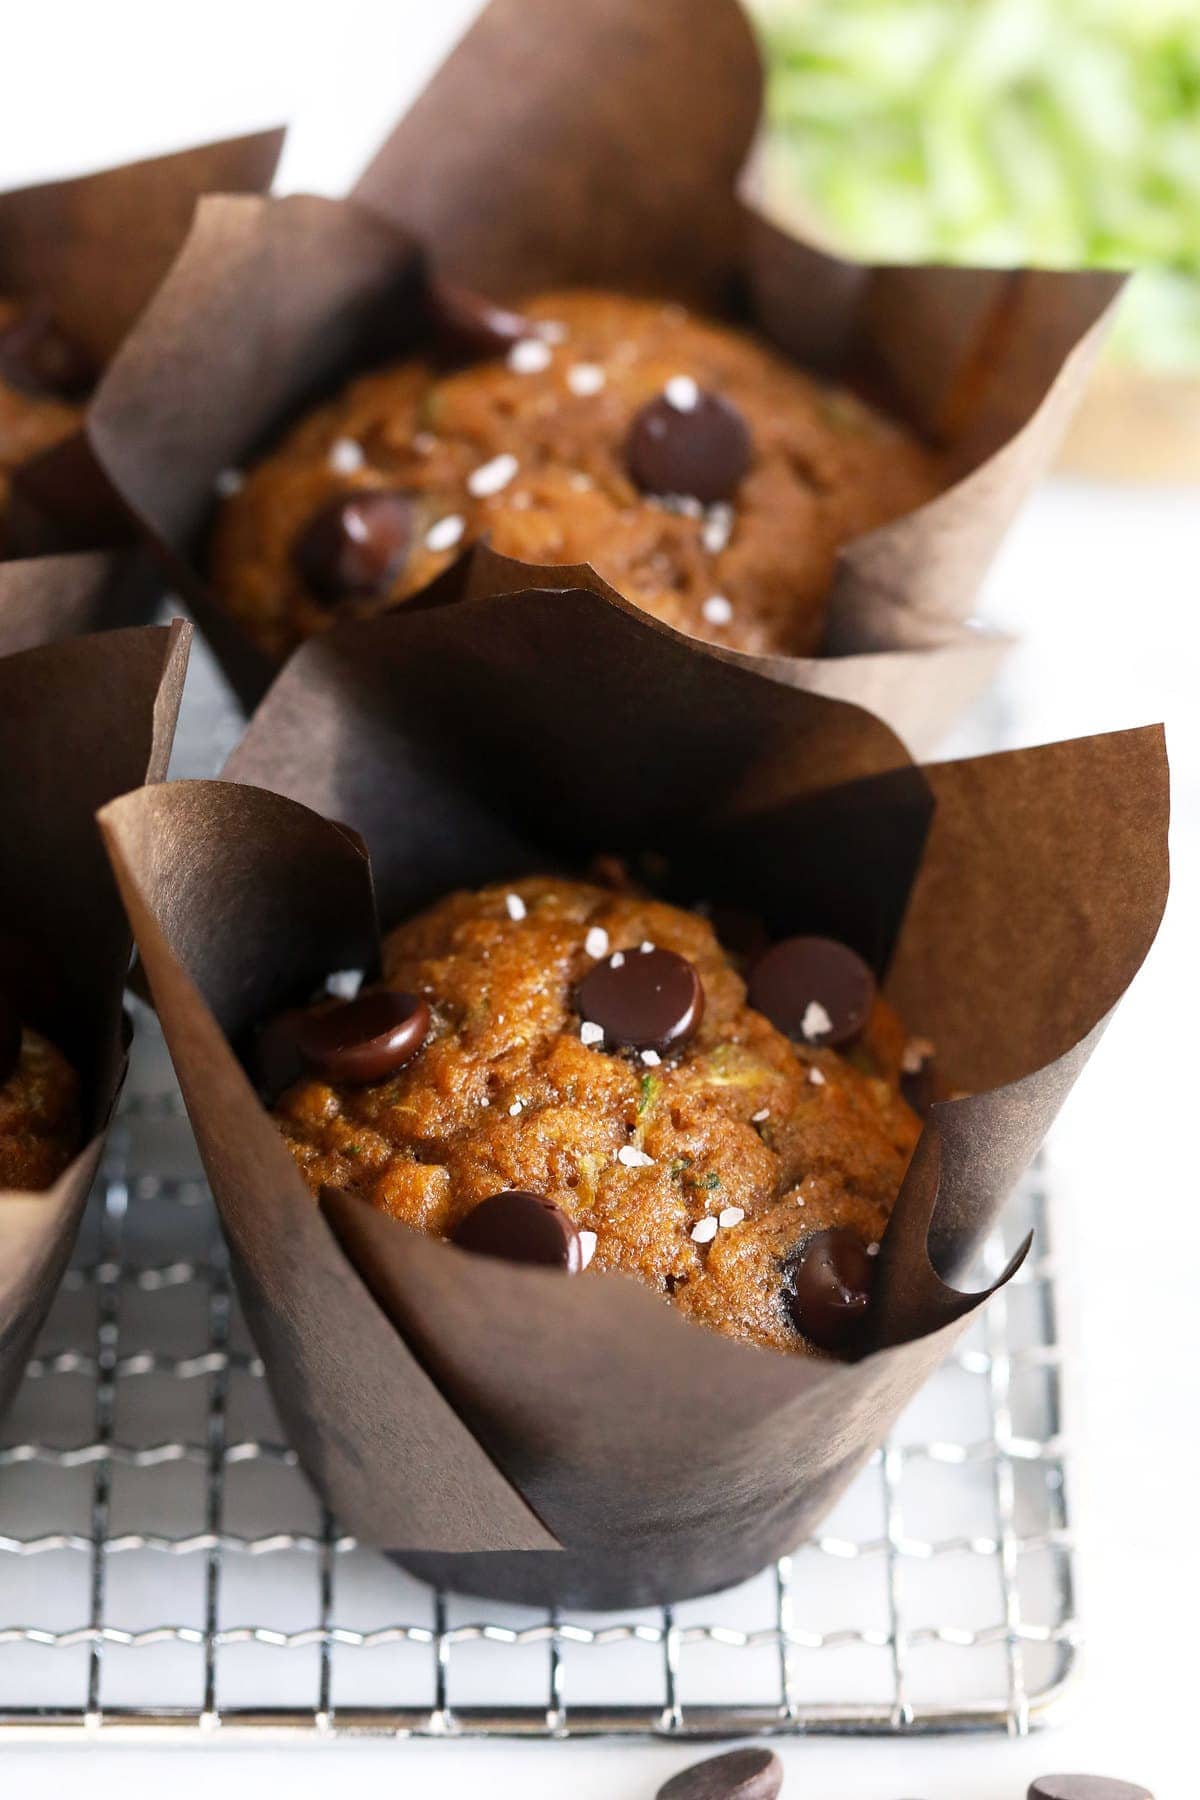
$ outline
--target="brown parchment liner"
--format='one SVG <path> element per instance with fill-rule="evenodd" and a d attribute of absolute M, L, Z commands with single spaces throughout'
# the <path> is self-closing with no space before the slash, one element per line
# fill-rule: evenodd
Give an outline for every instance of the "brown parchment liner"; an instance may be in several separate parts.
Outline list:
<path fill-rule="evenodd" d="M 0 932 L 16 934 L 55 975 L 54 992 L 45 991 L 24 1016 L 58 1043 L 81 1075 L 86 1143 L 54 1186 L 43 1192 L 0 1191 L 0 1411 L 8 1405 L 66 1263 L 124 1072 L 125 1044 L 121 1004 L 130 951 L 130 934 L 95 825 L 95 809 L 121 792 L 165 777 L 184 678 L 191 627 L 177 620 L 172 626 L 118 630 L 0 657 Z"/>
<path fill-rule="evenodd" d="M 88 433 L 99 460 L 138 518 L 163 547 L 243 699 L 257 699 L 273 671 L 205 585 L 203 540 L 218 471 L 246 464 L 288 420 L 355 370 L 414 346 L 421 336 L 417 242 L 452 276 L 505 299 L 554 284 L 592 283 L 668 295 L 751 322 L 808 366 L 864 388 L 949 452 L 955 483 L 930 504 L 851 544 L 840 561 L 831 599 L 826 657 L 738 657 L 777 679 L 872 707 L 917 748 L 928 748 L 993 672 L 1005 642 L 966 624 L 986 563 L 1025 492 L 1048 463 L 1084 380 L 1118 282 L 1110 275 L 861 266 L 785 236 L 738 194 L 738 179 L 760 117 L 762 74 L 748 23 L 734 0 L 576 0 L 566 15 L 559 0 L 493 0 L 375 157 L 352 197 L 362 205 L 309 198 L 205 202 L 184 251 L 93 406 Z"/>
<path fill-rule="evenodd" d="M 57 321 L 99 372 L 109 363 L 170 266 L 187 236 L 197 201 L 207 192 L 264 192 L 270 185 L 283 143 L 283 129 L 274 129 L 0 194 L 0 295 L 46 303 Z M 15 553 L 107 547 L 130 537 L 129 521 L 94 459 L 83 431 L 29 461 L 16 474 L 13 512 L 6 525 Z M 0 610 L 4 599 L 3 572 L 0 568 Z"/>
<path fill-rule="evenodd" d="M 1157 728 L 918 769 L 889 729 L 865 711 L 775 681 L 685 641 L 617 598 L 583 588 L 442 599 L 309 642 L 280 674 L 226 770 L 231 781 L 159 786 L 106 807 L 100 820 L 233 1252 L 236 1277 L 285 1424 L 318 1488 L 349 1530 L 452 1585 L 512 1598 L 610 1607 L 684 1595 L 738 1580 L 799 1541 L 854 1474 L 981 1300 L 952 1286 L 1036 1146 L 1152 939 L 1165 896 L 1167 775 Z M 388 924 L 456 885 L 585 862 L 597 849 L 665 854 L 672 898 L 736 901 L 762 912 L 773 932 L 835 928 L 875 961 L 912 1030 L 935 1038 L 944 1070 L 975 1093 L 935 1107 L 882 1245 L 876 1351 L 854 1366 L 766 1352 L 703 1330 L 627 1277 L 569 1279 L 473 1257 L 330 1193 L 319 1212 L 230 1045 L 333 968 L 377 965 L 375 911 Z"/>

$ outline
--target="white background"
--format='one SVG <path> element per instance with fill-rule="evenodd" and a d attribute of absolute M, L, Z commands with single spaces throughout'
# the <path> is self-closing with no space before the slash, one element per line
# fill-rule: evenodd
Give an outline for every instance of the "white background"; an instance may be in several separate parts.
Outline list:
<path fill-rule="evenodd" d="M 1076 1500 L 1081 1533 L 1088 1662 L 1063 1727 L 1028 1741 L 802 1742 L 782 1747 L 790 1792 L 825 1800 L 1020 1800 L 1029 1777 L 1045 1768 L 1088 1768 L 1148 1781 L 1165 1800 L 1197 1792 L 1195 1714 L 1200 1622 L 1198 1503 L 1200 1194 L 1192 1139 L 1200 1103 L 1195 1024 L 1200 906 L 1200 501 L 1194 489 L 1119 489 L 1055 481 L 1027 507 L 987 585 L 985 616 L 1023 635 L 999 696 L 974 725 L 970 747 L 1003 716 L 1010 741 L 1026 743 L 1166 717 L 1174 768 L 1174 890 L 1161 939 L 1055 1132 L 1056 1165 L 1066 1174 L 1073 1250 L 1066 1273 L 1075 1303 L 1080 1375 Z M 0 189 L 289 119 L 294 123 L 280 186 L 340 192 L 475 8 L 474 0 L 345 0 L 329 6 L 212 0 L 202 7 L 120 1 L 26 4 L 5 16 Z M 300 1800 L 352 1779 L 367 1793 L 614 1796 L 641 1800 L 695 1753 L 667 1746 L 330 1745 L 299 1748 L 3 1750 L 5 1792 L 106 1795 L 245 1793 L 269 1780 Z"/>

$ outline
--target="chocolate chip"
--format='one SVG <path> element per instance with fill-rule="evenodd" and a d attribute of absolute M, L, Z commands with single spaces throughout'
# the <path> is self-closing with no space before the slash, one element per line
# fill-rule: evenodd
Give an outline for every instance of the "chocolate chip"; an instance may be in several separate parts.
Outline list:
<path fill-rule="evenodd" d="M 1055 1774 L 1037 1777 L 1027 1789 L 1027 1800 L 1154 1800 L 1150 1792 L 1145 1786 L 1107 1777 L 1080 1774 Z"/>
<path fill-rule="evenodd" d="M 659 1789 L 657 1800 L 775 1800 L 781 1789 L 784 1773 L 782 1764 L 774 1752 L 764 1747 L 748 1747 L 723 1754 L 693 1765 L 674 1776 Z"/>
<path fill-rule="evenodd" d="M 785 1303 L 795 1327 L 818 1348 L 840 1353 L 852 1348 L 861 1331 L 869 1307 L 875 1264 L 858 1236 L 847 1227 L 832 1227 L 812 1235 L 785 1265 Z"/>
<path fill-rule="evenodd" d="M 749 1003 L 789 1037 L 814 1045 L 844 1045 L 859 1035 L 869 1018 L 875 998 L 875 980 L 867 964 L 850 948 L 829 938 L 798 936 L 775 944 L 753 967 L 748 984 Z"/>
<path fill-rule="evenodd" d="M 415 500 L 404 490 L 360 489 L 333 499 L 311 518 L 292 543 L 292 557 L 295 568 L 312 593 L 327 603 L 386 594 L 406 563 L 415 533 Z"/>
<path fill-rule="evenodd" d="M 575 1274 L 583 1269 L 582 1244 L 574 1224 L 555 1203 L 538 1195 L 520 1190 L 507 1190 L 485 1199 L 453 1229 L 450 1240 L 463 1249 L 513 1262 L 551 1267 Z"/>
<path fill-rule="evenodd" d="M 5 327 L 0 328 L 0 378 L 13 388 L 36 394 L 50 394 L 67 399 L 82 398 L 94 384 L 96 371 L 83 351 L 57 325 L 46 307 L 36 303 L 25 308 Z"/>
<path fill-rule="evenodd" d="M 409 1062 L 422 1046 L 430 1026 L 430 1009 L 422 997 L 387 990 L 376 990 L 326 1009 L 305 1013 L 296 1026 L 296 1043 L 303 1065 L 331 1082 L 358 1085 L 380 1081 Z"/>
<path fill-rule="evenodd" d="M 426 290 L 426 307 L 432 327 L 439 340 L 451 354 L 475 357 L 490 357 L 503 354 L 517 342 L 536 335 L 537 326 L 523 316 L 436 274 L 430 274 Z"/>
<path fill-rule="evenodd" d="M 740 412 L 721 396 L 698 388 L 685 378 L 676 378 L 665 391 L 644 405 L 635 416 L 626 443 L 626 462 L 632 479 L 641 490 L 650 494 L 690 496 L 707 505 L 731 497 L 749 466 L 752 449 L 750 435 Z M 683 389 L 674 393 L 678 381 Z"/>
<path fill-rule="evenodd" d="M 583 1020 L 601 1027 L 608 1044 L 627 1049 L 663 1051 L 691 1036 L 699 1025 L 704 1010 L 704 992 L 695 968 L 685 958 L 670 950 L 654 948 L 615 952 L 594 966 L 579 985 L 575 1002 Z"/>
<path fill-rule="evenodd" d="M 6 1083 L 19 1064 L 22 1039 L 22 1026 L 16 1008 L 0 993 L 0 1084 Z"/>

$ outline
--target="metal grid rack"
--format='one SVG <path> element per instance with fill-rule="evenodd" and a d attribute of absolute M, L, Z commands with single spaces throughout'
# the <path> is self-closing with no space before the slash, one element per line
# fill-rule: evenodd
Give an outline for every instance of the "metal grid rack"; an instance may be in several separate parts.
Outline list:
<path fill-rule="evenodd" d="M 1073 1668 L 1078 1644 L 1060 1414 L 1061 1366 L 1043 1181 L 1027 1183 L 985 1259 L 996 1268 L 1031 1223 L 1038 1233 L 1033 1260 L 972 1329 L 814 1540 L 742 1588 L 694 1602 L 617 1617 L 537 1614 L 431 1591 L 352 1541 L 321 1509 L 284 1443 L 232 1290 L 214 1211 L 157 1031 L 143 1013 L 132 1081 L 72 1264 L 0 1443 L 0 1728 L 23 1733 L 293 1729 L 317 1733 L 721 1736 L 751 1732 L 1027 1729 L 1047 1713 Z"/>

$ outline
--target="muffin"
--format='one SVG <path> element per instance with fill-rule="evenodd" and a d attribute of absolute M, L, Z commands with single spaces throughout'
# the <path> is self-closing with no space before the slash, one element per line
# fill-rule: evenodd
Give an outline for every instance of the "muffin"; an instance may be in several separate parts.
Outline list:
<path fill-rule="evenodd" d="M 0 555 L 5 551 L 5 527 L 13 472 L 26 460 L 51 448 L 72 434 L 83 416 L 80 402 L 91 383 L 92 373 L 75 345 L 61 332 L 46 309 L 38 305 L 21 303 L 0 296 Z"/>
<path fill-rule="evenodd" d="M 0 1189 L 39 1190 L 49 1188 L 72 1160 L 80 1141 L 79 1088 L 77 1076 L 63 1055 L 42 1034 L 22 1024 L 14 1006 L 0 994 Z"/>
<path fill-rule="evenodd" d="M 211 574 L 221 601 L 262 649 L 276 658 L 340 618 L 378 613 L 426 586 L 472 542 L 485 536 L 498 553 L 534 564 L 590 564 L 622 595 L 673 627 L 723 646 L 756 653 L 811 654 L 820 647 L 826 598 L 841 545 L 929 501 L 944 483 L 938 460 L 912 436 L 844 389 L 823 386 L 763 343 L 671 305 L 585 289 L 550 293 L 530 300 L 516 316 L 434 284 L 431 303 L 445 356 L 416 358 L 363 375 L 304 419 L 249 473 L 226 471 L 211 547 Z"/>
<path fill-rule="evenodd" d="M 868 1332 L 872 1260 L 922 1126 L 900 1090 L 915 1052 L 859 957 L 828 939 L 790 939 L 759 956 L 744 980 L 707 918 L 651 898 L 582 881 L 538 877 L 452 895 L 385 938 L 382 985 L 351 1000 L 328 999 L 274 1021 L 258 1038 L 258 1069 L 279 1126 L 310 1190 L 348 1189 L 393 1218 L 476 1251 L 564 1268 L 620 1271 L 640 1281 L 698 1322 L 777 1351 L 853 1352 Z"/>

